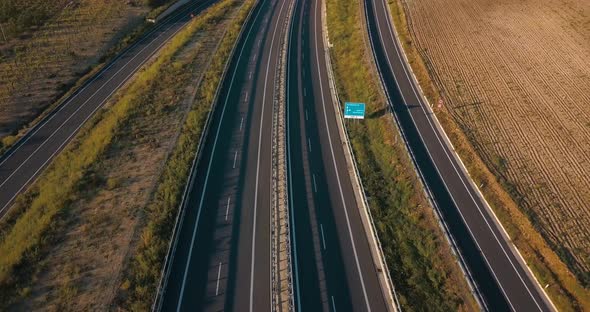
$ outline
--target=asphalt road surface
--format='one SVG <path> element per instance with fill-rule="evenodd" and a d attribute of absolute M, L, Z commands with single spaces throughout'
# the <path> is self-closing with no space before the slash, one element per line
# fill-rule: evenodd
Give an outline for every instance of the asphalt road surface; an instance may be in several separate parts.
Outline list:
<path fill-rule="evenodd" d="M 288 56 L 287 83 L 288 172 L 293 256 L 295 303 L 296 311 L 387 311 L 385 299 L 380 286 L 375 262 L 372 257 L 349 175 L 342 142 L 337 127 L 337 116 L 330 92 L 322 33 L 321 0 L 299 0 L 296 4 L 291 30 Z"/>
<path fill-rule="evenodd" d="M 281 41 L 287 30 L 286 19 L 290 6 L 288 1 L 270 0 L 259 0 L 252 13 L 237 46 L 212 117 L 212 122 L 201 159 L 196 168 L 196 177 L 188 196 L 186 209 L 171 264 L 171 270 L 163 292 L 162 311 L 271 311 L 271 257 L 272 135 L 272 123 L 273 111 L 278 88 L 279 60 Z"/>
<path fill-rule="evenodd" d="M 24 191 L 43 171 L 52 160 L 76 134 L 88 119 L 92 117 L 115 92 L 132 77 L 134 73 L 162 47 L 171 38 L 188 23 L 191 14 L 198 14 L 216 1 L 210 0 L 189 2 L 158 23 L 151 31 L 119 55 L 109 64 L 86 83 L 82 88 L 78 90 L 46 118 L 35 127 L 12 148 L 0 157 L 0 218 L 6 214 L 17 195 Z"/>
<path fill-rule="evenodd" d="M 410 71 L 402 56 L 402 50 L 395 39 L 394 31 L 385 0 L 365 0 L 366 15 L 375 58 L 391 106 L 401 125 L 407 141 L 427 184 L 434 195 L 434 199 L 448 225 L 487 308 L 492 311 L 514 310 L 519 311 L 547 311 L 552 309 L 551 304 L 532 276 L 522 259 L 517 254 L 512 244 L 478 194 L 468 175 L 463 171 L 452 150 L 446 142 L 442 130 L 437 127 L 427 104 L 420 95 L 416 83 L 411 77 Z"/>

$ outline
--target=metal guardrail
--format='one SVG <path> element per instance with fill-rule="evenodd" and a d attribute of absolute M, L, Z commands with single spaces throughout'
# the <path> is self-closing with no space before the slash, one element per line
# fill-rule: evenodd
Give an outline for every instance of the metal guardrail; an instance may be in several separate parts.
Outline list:
<path fill-rule="evenodd" d="M 239 42 L 241 41 L 245 27 L 249 23 L 253 13 L 260 2 L 256 0 L 256 2 L 252 7 L 246 18 L 233 46 L 229 56 L 225 64 L 219 84 L 212 102 L 212 107 L 207 117 L 204 128 L 199 139 L 198 147 L 192 162 L 190 172 L 183 193 L 174 225 L 171 239 L 161 272 L 160 279 L 151 311 L 161 311 L 162 298 L 166 288 L 176 248 L 178 242 L 178 238 L 183 221 L 183 217 L 186 210 L 188 193 L 194 184 L 196 173 L 196 167 L 202 156 L 202 152 L 204 148 L 204 140 L 207 136 L 212 122 L 212 114 L 216 109 L 220 92 L 229 67 L 233 58 Z M 220 41 L 221 43 L 227 32 L 227 27 Z"/>
<path fill-rule="evenodd" d="M 285 121 L 286 123 L 285 99 L 286 85 L 285 81 L 287 54 L 289 33 L 287 30 L 282 40 L 279 62 L 280 74 L 278 77 L 279 82 L 276 86 L 273 112 L 273 180 L 274 192 L 273 197 L 272 224 L 272 263 L 273 268 L 272 277 L 272 304 L 274 311 L 291 311 L 294 309 L 292 279 L 291 256 L 290 225 L 288 209 L 288 199 L 286 165 L 286 133 Z M 280 262 L 284 256 L 281 253 L 281 236 L 285 234 L 285 253 L 287 264 L 287 275 L 286 286 L 281 277 Z M 288 15 L 284 23 L 287 29 L 292 20 L 293 11 L 295 2 L 293 1 L 288 10 Z M 288 298 L 286 304 L 283 298 L 284 287 L 288 287 L 286 288 Z"/>
<path fill-rule="evenodd" d="M 366 194 L 358 168 L 354 154 L 349 138 L 341 108 L 341 103 L 336 86 L 335 86 L 330 53 L 327 23 L 326 16 L 326 1 L 322 0 L 322 19 L 323 37 L 325 49 L 325 54 L 330 88 L 338 116 L 339 123 L 343 128 L 341 132 L 345 135 L 341 136 L 346 145 L 348 151 L 347 155 L 353 168 L 354 174 L 353 179 L 356 183 L 360 192 L 361 201 L 363 205 L 363 212 L 367 215 L 369 223 L 367 227 L 370 233 L 369 242 L 372 239 L 377 247 L 376 255 L 385 274 L 386 286 L 389 289 L 385 291 L 387 296 L 391 297 L 389 301 L 395 311 L 401 311 L 401 307 L 385 259 L 382 245 L 375 229 L 375 225 L 369 206 Z"/>

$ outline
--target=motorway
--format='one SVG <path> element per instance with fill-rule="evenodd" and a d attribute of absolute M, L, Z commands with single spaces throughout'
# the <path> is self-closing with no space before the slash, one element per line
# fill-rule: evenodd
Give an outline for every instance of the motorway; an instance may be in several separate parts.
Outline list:
<path fill-rule="evenodd" d="M 395 36 L 386 0 L 365 0 L 365 11 L 374 55 L 390 105 L 403 131 L 407 143 L 426 184 L 432 193 L 434 201 L 448 226 L 475 284 L 479 290 L 484 306 L 491 311 L 548 311 L 554 309 L 539 286 L 487 205 L 482 199 L 470 178 L 464 170 L 444 134 L 437 124 L 430 108 L 422 97 L 409 68 L 403 57 L 403 52 Z"/>
<path fill-rule="evenodd" d="M 361 219 L 359 208 L 355 198 L 337 122 L 338 115 L 330 92 L 322 28 L 321 0 L 301 0 L 296 3 L 290 37 L 287 67 L 287 137 L 288 159 L 287 163 L 290 205 L 295 305 L 297 311 L 387 311 L 386 300 L 379 283 L 377 270 Z"/>
<path fill-rule="evenodd" d="M 282 41 L 286 34 L 288 13 L 291 8 L 290 1 L 268 0 L 259 0 L 245 25 L 221 88 L 213 115 L 209 134 L 196 168 L 196 174 L 189 191 L 176 244 L 172 253 L 170 272 L 164 283 L 161 310 L 168 311 L 267 311 L 271 310 L 271 254 L 272 164 L 272 122 L 278 91 L 279 64 Z"/>
<path fill-rule="evenodd" d="M 190 15 L 199 13 L 215 2 L 214 0 L 190 1 L 155 25 L 153 29 L 131 46 L 122 52 L 103 69 L 90 79 L 87 83 L 68 98 L 54 111 L 37 125 L 10 149 L 0 157 L 0 219 L 4 216 L 8 211 L 15 198 L 21 193 L 39 176 L 52 160 L 78 132 L 81 127 L 103 106 L 106 101 L 140 69 L 142 65 L 161 49 L 167 41 L 185 26 L 190 19 Z"/>

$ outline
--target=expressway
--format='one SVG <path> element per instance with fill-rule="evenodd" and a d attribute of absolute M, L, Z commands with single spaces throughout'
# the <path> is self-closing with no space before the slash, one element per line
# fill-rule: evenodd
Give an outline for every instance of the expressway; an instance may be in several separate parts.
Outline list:
<path fill-rule="evenodd" d="M 287 112 L 287 163 L 290 205 L 295 305 L 296 311 L 387 311 L 386 299 L 381 289 L 378 278 L 379 273 L 372 256 L 349 174 L 344 150 L 337 123 L 338 114 L 330 92 L 322 27 L 321 0 L 299 0 L 296 4 L 290 35 L 287 68 L 287 94 L 286 98 Z"/>
<path fill-rule="evenodd" d="M 424 181 L 433 196 L 434 203 L 441 212 L 444 219 L 470 273 L 485 308 L 492 311 L 549 311 L 554 309 L 546 295 L 539 286 L 487 205 L 462 167 L 443 131 L 438 125 L 427 102 L 420 95 L 420 91 L 403 56 L 403 52 L 396 37 L 386 0 L 365 0 L 365 13 L 374 56 L 389 103 L 402 129 L 404 136 Z"/>
<path fill-rule="evenodd" d="M 202 0 L 189 2 L 158 23 L 146 34 L 134 44 L 122 52 L 112 61 L 67 99 L 55 110 L 32 129 L 10 149 L 0 157 L 0 219 L 4 216 L 8 211 L 15 198 L 27 188 L 43 171 L 52 160 L 78 132 L 81 127 L 101 108 L 108 99 L 140 69 L 142 65 L 161 49 L 167 41 L 185 26 L 190 19 L 190 15 L 201 12 L 215 2 L 214 0 Z"/>
<path fill-rule="evenodd" d="M 177 237 L 170 259 L 170 270 L 163 284 L 162 299 L 157 308 L 164 311 L 270 311 L 272 303 L 271 292 L 272 265 L 271 260 L 272 159 L 272 122 L 278 90 L 279 64 L 282 42 L 287 30 L 286 20 L 291 6 L 290 1 L 270 0 L 258 0 L 243 29 L 220 90 L 218 99 L 212 112 L 210 128 L 190 186 Z"/>

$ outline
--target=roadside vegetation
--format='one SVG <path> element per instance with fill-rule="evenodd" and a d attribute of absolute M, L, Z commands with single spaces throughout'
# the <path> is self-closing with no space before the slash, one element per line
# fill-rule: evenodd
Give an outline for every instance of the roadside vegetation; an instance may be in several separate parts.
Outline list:
<path fill-rule="evenodd" d="M 388 111 L 383 95 L 378 85 L 378 80 L 363 33 L 364 20 L 360 0 L 327 0 L 327 10 L 330 41 L 334 46 L 331 51 L 337 85 L 342 100 L 360 101 L 367 104 L 367 119 L 360 122 L 346 122 L 348 131 L 380 239 L 382 243 L 389 270 L 403 309 L 409 311 L 455 311 L 460 310 L 477 311 L 478 307 L 447 242 L 438 224 L 432 208 L 427 201 L 392 118 Z"/>
<path fill-rule="evenodd" d="M 0 40 L 5 41 L 10 38 L 17 36 L 23 32 L 32 28 L 41 26 L 46 21 L 53 16 L 58 13 L 61 8 L 69 1 L 65 0 L 50 1 L 42 0 L 23 1 L 15 0 L 0 0 L 0 23 L 2 26 L 2 32 L 0 32 Z"/>
<path fill-rule="evenodd" d="M 115 281 L 115 289 L 106 289 L 121 307 L 132 310 L 148 310 L 153 298 L 177 209 L 179 197 L 206 118 L 225 63 L 242 24 L 254 1 L 246 1 L 242 7 L 240 0 L 223 0 L 196 18 L 169 42 L 156 58 L 142 69 L 128 86 L 117 93 L 110 103 L 87 123 L 76 137 L 54 161 L 28 191 L 21 195 L 0 227 L 0 310 L 32 294 L 31 283 L 43 269 L 51 270 L 48 254 L 57 245 L 69 239 L 71 235 L 100 236 L 111 230 L 113 238 L 122 230 L 137 238 L 125 237 L 126 243 L 114 240 L 110 249 L 128 248 L 118 260 L 120 268 L 108 277 Z M 113 174 L 104 176 L 99 173 L 106 172 L 105 165 L 125 163 L 134 164 L 132 146 L 154 150 L 167 143 L 171 152 L 168 159 L 164 148 L 162 159 L 147 159 L 162 170 L 153 172 L 160 180 L 133 192 L 147 192 L 150 203 L 147 207 L 131 203 L 125 204 L 134 208 L 123 212 L 132 216 L 131 220 L 138 224 L 138 228 L 124 229 L 127 225 L 111 219 L 122 214 L 116 210 L 122 199 L 118 198 L 110 205 L 111 212 L 96 213 L 105 206 L 101 204 L 90 211 L 80 211 L 80 206 L 86 205 L 96 197 L 99 204 L 106 202 L 103 190 L 111 191 L 133 184 L 137 177 Z M 58 272 L 59 285 L 54 285 L 46 299 L 52 299 L 56 309 L 71 307 L 73 298 L 83 296 L 80 282 L 87 283 L 88 268 L 65 257 L 62 271 Z M 220 31 L 214 27 L 227 17 L 228 12 L 235 12 L 233 18 L 227 22 L 227 33 L 217 33 L 219 45 L 210 60 L 201 65 L 210 64 L 206 72 L 199 74 L 200 85 L 190 92 L 187 83 L 193 81 L 195 60 L 203 54 L 199 39 L 203 30 Z M 140 129 L 140 124 L 156 124 L 164 118 L 177 123 L 177 130 L 169 130 L 169 141 L 158 142 L 148 136 L 155 128 Z M 68 254 L 73 258 L 96 249 L 101 253 L 93 256 L 98 258 L 113 254 L 112 250 L 99 249 L 94 240 L 85 245 L 78 239 Z M 87 217 L 88 221 L 65 234 L 63 230 Z M 190 96 L 183 113 L 179 103 L 186 100 L 187 93 L 196 92 L 196 97 Z M 186 53 L 187 45 L 192 45 L 195 50 Z"/>
<path fill-rule="evenodd" d="M 153 7 L 145 0 L 58 0 L 54 1 L 38 0 L 29 1 L 15 0 L 0 0 L 0 153 L 4 151 L 43 117 L 95 73 L 99 71 L 107 61 L 146 31 L 151 25 L 143 21 L 146 15 L 159 12 L 167 6 Z"/>
<path fill-rule="evenodd" d="M 485 151 L 493 146 L 503 145 L 502 140 L 495 139 L 498 144 L 483 144 L 487 140 L 480 138 L 483 131 L 495 136 L 496 130 L 478 131 L 475 127 L 488 124 L 488 122 L 473 121 L 469 122 L 473 127 L 465 125 L 467 116 L 464 108 L 455 108 L 456 94 L 450 91 L 449 83 L 436 73 L 433 61 L 428 56 L 438 52 L 424 50 L 416 37 L 417 28 L 410 26 L 406 7 L 398 0 L 390 0 L 389 3 L 396 29 L 415 74 L 430 103 L 437 103 L 441 96 L 438 90 L 445 88 L 444 107 L 435 110 L 436 115 L 468 170 L 477 185 L 482 185 L 481 191 L 540 283 L 560 311 L 584 311 L 590 309 L 590 291 L 587 280 L 588 271 L 578 269 L 575 276 L 563 260 L 575 262 L 567 248 L 556 245 L 552 249 L 543 236 L 545 225 L 539 221 L 540 205 L 532 209 L 521 191 L 514 183 L 508 172 L 509 167 L 514 168 L 513 158 L 508 159 L 497 154 L 490 155 Z M 563 226 L 561 217 L 553 220 L 555 227 L 576 235 L 580 234 L 574 227 Z M 540 184 L 536 184 L 535 192 L 529 192 L 528 197 L 532 197 L 544 187 Z M 472 91 L 459 83 L 455 86 L 465 93 Z M 577 248 L 575 254 L 582 257 L 589 252 Z M 530 174 L 526 166 L 521 166 L 520 175 Z M 513 121 L 523 126 L 525 117 L 518 117 Z M 511 115 L 495 113 L 505 120 L 513 118 Z M 527 145 L 510 143 L 514 147 L 523 148 Z M 559 214 L 569 214 L 569 210 L 559 209 Z M 535 116 L 534 127 L 541 127 Z M 491 85 L 494 83 L 481 83 L 474 81 L 480 85 Z M 503 96 L 495 97 L 501 100 L 507 93 L 502 92 Z M 529 103 L 525 101 L 513 101 L 513 103 Z M 460 63 L 463 64 L 467 61 L 462 57 Z M 553 128 L 564 129 L 553 124 Z M 536 108 L 537 113 L 543 111 Z"/>
<path fill-rule="evenodd" d="M 193 109 L 189 112 L 176 146 L 167 161 L 162 175 L 152 199 L 145 212 L 146 225 L 143 231 L 136 255 L 132 259 L 122 286 L 124 290 L 120 297 L 122 306 L 133 311 L 148 310 L 154 300 L 164 260 L 171 237 L 175 219 L 194 155 L 200 144 L 199 140 L 208 115 L 211 111 L 214 98 L 227 62 L 243 25 L 256 0 L 246 0 L 229 26 L 216 52 L 197 92 Z M 220 4 L 231 5 L 236 5 L 241 2 L 234 0 L 225 0 Z"/>

